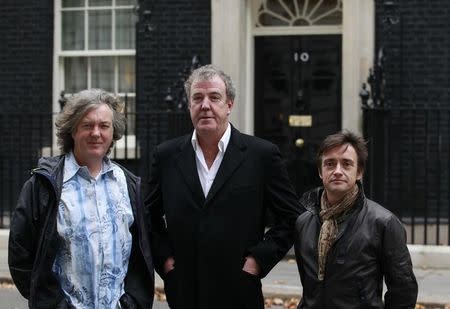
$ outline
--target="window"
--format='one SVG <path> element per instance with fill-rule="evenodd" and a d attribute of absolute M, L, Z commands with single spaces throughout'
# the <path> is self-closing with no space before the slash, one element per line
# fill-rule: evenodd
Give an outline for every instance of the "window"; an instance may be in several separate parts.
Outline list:
<path fill-rule="evenodd" d="M 305 26 L 313 26 L 318 25 L 322 26 L 327 25 L 341 25 L 342 21 L 342 0 L 265 0 L 260 4 L 255 21 L 255 27 L 292 26 L 290 27 Z"/>
<path fill-rule="evenodd" d="M 55 41 L 57 76 L 55 82 L 56 94 L 63 90 L 68 95 L 87 88 L 100 88 L 118 95 L 126 102 L 127 120 L 127 135 L 135 135 L 135 26 L 137 19 L 135 12 L 136 0 L 55 0 Z"/>

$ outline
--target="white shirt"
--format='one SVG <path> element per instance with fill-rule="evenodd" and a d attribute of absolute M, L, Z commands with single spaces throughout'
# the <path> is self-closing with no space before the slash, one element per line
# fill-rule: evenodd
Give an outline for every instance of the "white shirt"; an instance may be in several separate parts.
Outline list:
<path fill-rule="evenodd" d="M 219 151 L 213 163 L 209 169 L 207 165 L 204 157 L 203 152 L 198 142 L 196 131 L 195 129 L 191 139 L 192 145 L 196 154 L 196 164 L 199 177 L 200 181 L 203 191 L 205 197 L 207 196 L 210 189 L 218 171 L 228 145 L 230 139 L 231 133 L 231 126 L 228 122 L 227 128 L 220 140 L 219 139 L 218 145 Z"/>

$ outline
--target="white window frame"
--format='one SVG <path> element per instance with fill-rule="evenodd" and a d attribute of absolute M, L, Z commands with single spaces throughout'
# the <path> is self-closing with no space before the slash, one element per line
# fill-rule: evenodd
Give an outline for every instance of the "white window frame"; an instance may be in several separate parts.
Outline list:
<path fill-rule="evenodd" d="M 61 91 L 65 89 L 64 72 L 64 59 L 70 57 L 87 57 L 88 61 L 88 86 L 89 88 L 91 75 L 90 62 L 91 57 L 98 57 L 102 56 L 115 57 L 114 62 L 114 90 L 118 90 L 118 62 L 117 57 L 122 56 L 129 56 L 136 57 L 136 49 L 115 49 L 115 42 L 116 31 L 115 22 L 115 12 L 118 7 L 126 9 L 134 9 L 133 5 L 125 6 L 115 6 L 116 0 L 112 0 L 112 6 L 100 6 L 93 8 L 84 7 L 85 17 L 84 37 L 85 39 L 84 50 L 62 50 L 62 11 L 68 11 L 81 10 L 78 8 L 62 8 L 62 0 L 54 0 L 54 43 L 53 66 L 53 124 L 53 145 L 42 150 L 43 155 L 47 155 L 51 153 L 58 154 L 59 150 L 56 141 L 56 129 L 54 126 L 56 115 L 60 110 L 59 100 Z M 106 10 L 104 9 L 112 10 L 112 48 L 105 50 L 88 50 L 89 30 L 87 26 L 88 20 L 88 11 L 97 10 Z M 128 135 L 126 139 L 127 141 L 127 153 L 125 157 L 125 137 L 116 142 L 115 149 L 112 150 L 110 157 L 118 159 L 122 159 L 126 158 L 131 159 L 140 157 L 139 149 L 135 149 L 137 145 L 135 135 Z M 126 93 L 128 97 L 136 98 L 136 93 Z M 119 96 L 124 97 L 125 93 L 118 92 L 114 93 Z"/>

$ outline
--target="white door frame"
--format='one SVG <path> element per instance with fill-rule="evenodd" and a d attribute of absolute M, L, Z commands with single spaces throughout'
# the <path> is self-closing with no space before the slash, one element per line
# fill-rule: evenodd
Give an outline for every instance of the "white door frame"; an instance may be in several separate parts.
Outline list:
<path fill-rule="evenodd" d="M 362 83 L 366 81 L 369 69 L 372 65 L 374 53 L 375 21 L 375 7 L 373 0 L 343 0 L 343 21 L 342 26 L 333 26 L 324 31 L 323 27 L 319 30 L 312 27 L 304 28 L 298 27 L 294 28 L 289 27 L 263 32 L 254 29 L 252 21 L 254 11 L 263 0 L 211 0 L 212 21 L 211 26 L 212 63 L 218 66 L 231 76 L 237 89 L 236 103 L 230 119 L 235 126 L 244 132 L 250 134 L 254 133 L 254 39 L 255 35 L 299 35 L 322 34 L 342 34 L 342 129 L 348 129 L 358 133 L 362 132 L 362 115 L 359 94 Z"/>

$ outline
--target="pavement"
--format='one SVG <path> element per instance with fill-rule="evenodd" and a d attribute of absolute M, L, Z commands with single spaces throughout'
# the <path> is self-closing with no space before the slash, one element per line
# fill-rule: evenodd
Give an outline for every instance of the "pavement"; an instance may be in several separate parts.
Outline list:
<path fill-rule="evenodd" d="M 419 287 L 418 303 L 425 304 L 431 304 L 442 307 L 447 304 L 450 304 L 450 246 L 431 246 L 409 245 L 409 249 L 411 253 L 415 273 Z M 275 297 L 285 299 L 296 298 L 300 298 L 302 289 L 294 257 L 291 250 L 285 258 L 277 264 L 274 268 L 262 281 L 263 292 L 266 297 Z M 0 230 L 0 282 L 11 282 L 7 261 L 7 250 L 8 230 Z M 163 282 L 157 275 L 155 284 L 158 291 L 163 289 Z"/>

